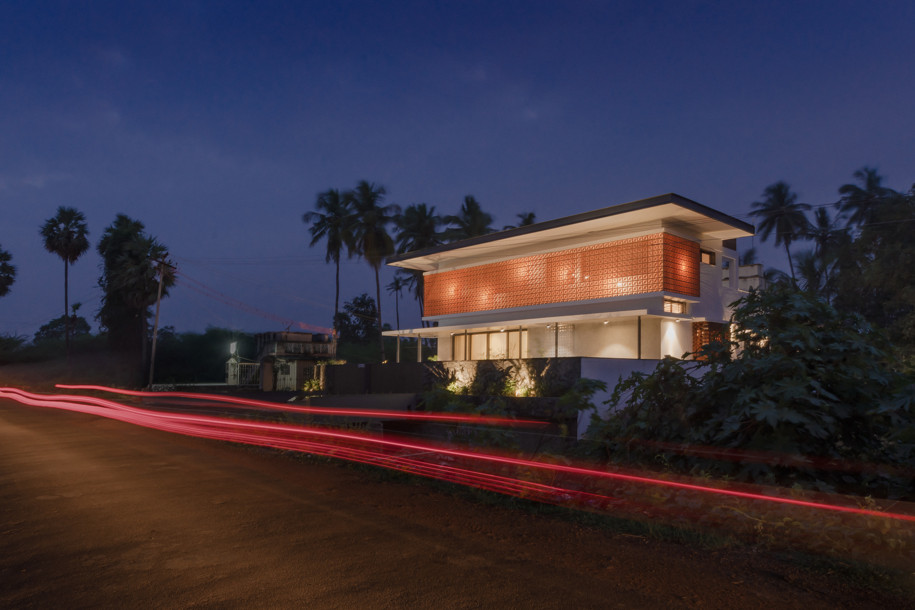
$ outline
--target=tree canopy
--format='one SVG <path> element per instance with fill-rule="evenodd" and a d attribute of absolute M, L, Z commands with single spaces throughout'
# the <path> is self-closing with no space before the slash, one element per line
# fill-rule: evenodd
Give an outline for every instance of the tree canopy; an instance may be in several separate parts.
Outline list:
<path fill-rule="evenodd" d="M 595 418 L 588 435 L 615 459 L 663 455 L 681 467 L 732 476 L 739 479 L 788 485 L 800 481 L 824 489 L 845 489 L 850 481 L 843 475 L 863 464 L 904 465 L 913 458 L 912 435 L 915 430 L 915 390 L 909 377 L 900 373 L 883 337 L 860 316 L 842 312 L 813 295 L 783 283 L 765 291 L 754 291 L 737 303 L 733 319 L 738 329 L 733 342 L 714 343 L 697 352 L 695 360 L 664 359 L 652 374 L 635 374 L 617 386 L 609 403 L 611 414 L 605 419 Z M 887 495 L 915 493 L 911 478 L 874 473 L 851 480 L 881 487 Z M 688 447 L 694 449 L 713 448 L 763 454 L 763 460 L 717 460 L 681 450 Z"/>
<path fill-rule="evenodd" d="M 12 256 L 9 252 L 0 247 L 0 297 L 5 296 L 9 291 L 15 280 L 16 272 L 15 266 L 11 264 Z"/>
<path fill-rule="evenodd" d="M 163 270 L 163 297 L 167 296 L 169 287 L 174 284 L 173 266 L 158 264 L 168 258 L 168 250 L 154 238 L 146 234 L 142 223 L 120 213 L 111 225 L 106 228 L 98 245 L 98 251 L 103 260 L 103 271 L 98 283 L 102 290 L 102 304 L 97 317 L 100 323 L 108 332 L 109 343 L 114 349 L 127 351 L 141 357 L 145 357 L 148 329 L 149 307 L 155 303 L 158 291 L 160 269 Z"/>

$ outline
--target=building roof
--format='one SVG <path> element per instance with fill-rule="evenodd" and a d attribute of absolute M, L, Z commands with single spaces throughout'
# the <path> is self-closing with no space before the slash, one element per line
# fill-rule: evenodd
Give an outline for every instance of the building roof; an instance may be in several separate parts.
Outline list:
<path fill-rule="evenodd" d="M 753 235 L 755 231 L 753 225 L 676 194 L 670 193 L 662 195 L 556 219 L 479 236 L 435 247 L 388 257 L 386 261 L 389 265 L 426 271 L 438 270 L 442 263 L 465 265 L 479 264 L 493 259 L 527 255 L 536 251 L 543 251 L 611 240 L 619 236 L 641 230 L 658 230 L 662 228 L 682 231 L 696 236 L 700 239 L 731 239 Z"/>

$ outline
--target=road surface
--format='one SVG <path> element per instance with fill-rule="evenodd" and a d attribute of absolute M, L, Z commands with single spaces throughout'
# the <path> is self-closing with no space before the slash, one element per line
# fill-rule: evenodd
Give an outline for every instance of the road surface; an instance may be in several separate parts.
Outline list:
<path fill-rule="evenodd" d="M 834 575 L 810 572 L 795 565 L 746 549 L 703 550 L 595 529 L 548 516 L 479 503 L 420 484 L 395 481 L 333 463 L 300 459 L 271 451 L 173 435 L 91 416 L 40 409 L 0 400 L 0 608 L 199 607 L 275 608 L 770 608 L 903 607 L 913 602 L 861 589 Z"/>

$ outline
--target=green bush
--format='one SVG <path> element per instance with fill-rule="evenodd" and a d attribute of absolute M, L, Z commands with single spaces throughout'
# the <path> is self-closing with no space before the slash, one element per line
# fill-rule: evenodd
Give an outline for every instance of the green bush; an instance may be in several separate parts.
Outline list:
<path fill-rule="evenodd" d="M 912 379 L 900 373 L 886 348 L 886 342 L 859 317 L 841 314 L 822 300 L 784 285 L 765 291 L 754 291 L 737 303 L 734 316 L 738 329 L 733 343 L 713 343 L 694 355 L 694 360 L 664 359 L 650 376 L 636 373 L 619 384 L 608 402 L 612 414 L 605 419 L 594 418 L 588 434 L 610 458 L 643 462 L 660 460 L 677 469 L 721 473 L 742 480 L 789 485 L 799 482 L 823 489 L 886 494 L 890 496 L 911 495 L 915 490 L 910 478 L 893 474 L 911 461 L 915 396 Z M 696 455 L 696 447 L 751 452 L 761 457 L 752 461 L 722 460 Z"/>

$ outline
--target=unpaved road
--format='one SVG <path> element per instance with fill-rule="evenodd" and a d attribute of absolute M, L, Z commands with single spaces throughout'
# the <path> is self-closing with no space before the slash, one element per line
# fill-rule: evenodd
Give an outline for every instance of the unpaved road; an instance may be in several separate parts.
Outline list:
<path fill-rule="evenodd" d="M 911 600 L 866 591 L 826 574 L 815 574 L 760 553 L 744 550 L 706 551 L 598 530 L 553 518 L 475 503 L 421 485 L 384 481 L 363 472 L 329 463 L 296 460 L 279 453 L 172 435 L 89 416 L 36 409 L 0 400 L 0 608 L 200 607 L 279 608 L 673 608 L 915 608 Z"/>

